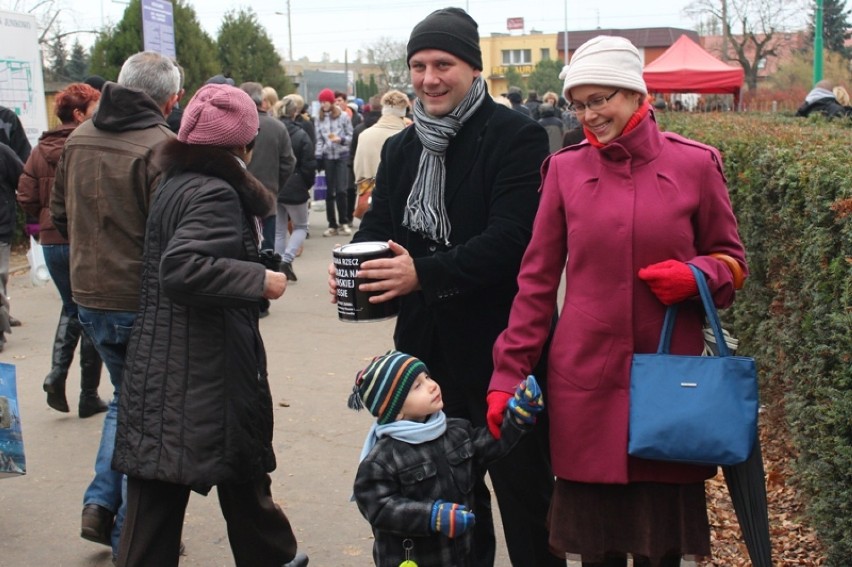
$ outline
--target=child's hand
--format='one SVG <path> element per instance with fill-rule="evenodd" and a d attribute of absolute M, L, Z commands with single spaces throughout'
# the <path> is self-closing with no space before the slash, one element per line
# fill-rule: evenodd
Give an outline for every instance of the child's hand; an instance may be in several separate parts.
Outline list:
<path fill-rule="evenodd" d="M 532 425 L 536 423 L 536 415 L 542 411 L 544 406 L 541 390 L 536 381 L 533 375 L 529 375 L 525 381 L 521 382 L 516 390 L 514 397 L 508 403 L 509 410 L 517 423 Z"/>
<path fill-rule="evenodd" d="M 475 515 L 468 510 L 466 506 L 441 500 L 436 500 L 432 508 L 430 526 L 434 532 L 444 534 L 449 538 L 453 538 L 462 534 L 475 525 Z"/>

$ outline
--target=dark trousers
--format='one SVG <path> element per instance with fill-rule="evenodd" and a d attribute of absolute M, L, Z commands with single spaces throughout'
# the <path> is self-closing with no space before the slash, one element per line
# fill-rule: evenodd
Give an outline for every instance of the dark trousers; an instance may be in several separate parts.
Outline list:
<path fill-rule="evenodd" d="M 550 554 L 546 521 L 554 483 L 549 457 L 548 438 L 548 424 L 545 412 L 540 416 L 534 429 L 522 439 L 509 455 L 490 466 L 488 471 L 500 510 L 504 533 L 512 567 L 565 567 L 566 560 Z M 481 384 L 465 381 L 465 377 L 454 376 L 440 355 L 426 361 L 433 377 L 441 386 L 446 416 L 469 419 L 475 426 L 486 426 L 487 405 L 485 387 Z M 474 533 L 474 546 L 472 557 L 477 567 L 493 567 L 496 544 L 489 490 L 481 477 L 474 487 L 476 503 Z M 545 372 L 536 376 L 546 396 Z"/>
<path fill-rule="evenodd" d="M 190 487 L 164 482 L 127 477 L 127 511 L 119 548 L 118 567 L 177 567 L 184 516 L 190 493 Z M 288 519 L 272 498 L 270 490 L 271 479 L 267 473 L 255 480 L 243 483 L 227 483 L 216 485 L 221 509 L 227 525 L 228 537 L 237 567 L 280 567 L 294 558 L 297 550 L 297 543 Z"/>
<path fill-rule="evenodd" d="M 348 203 L 347 187 L 348 179 L 348 166 L 346 158 L 337 160 L 325 159 L 325 167 L 327 188 L 326 205 L 326 212 L 328 224 L 330 228 L 337 228 L 342 224 L 351 224 L 351 219 L 348 215 L 349 208 Z"/>
<path fill-rule="evenodd" d="M 276 225 L 277 215 L 270 215 L 272 216 L 265 217 L 262 222 L 262 237 L 261 250 L 274 249 Z"/>

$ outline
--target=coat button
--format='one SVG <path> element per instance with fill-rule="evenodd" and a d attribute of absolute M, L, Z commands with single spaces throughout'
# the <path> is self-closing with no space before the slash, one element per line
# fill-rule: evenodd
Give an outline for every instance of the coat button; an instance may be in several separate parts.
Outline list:
<path fill-rule="evenodd" d="M 429 252 L 435 252 L 437 249 L 438 248 L 434 245 L 430 245 L 428 248 Z"/>

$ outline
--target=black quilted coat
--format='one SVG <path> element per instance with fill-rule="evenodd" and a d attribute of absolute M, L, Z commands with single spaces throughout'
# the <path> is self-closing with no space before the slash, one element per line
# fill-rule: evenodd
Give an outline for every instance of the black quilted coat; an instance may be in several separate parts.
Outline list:
<path fill-rule="evenodd" d="M 113 467 L 134 477 L 187 485 L 203 493 L 218 483 L 244 481 L 276 468 L 271 442 L 273 421 L 265 353 L 258 326 L 259 305 L 263 292 L 265 269 L 258 261 L 254 216 L 265 216 L 273 205 L 273 197 L 230 153 L 214 148 L 187 145 L 174 140 L 159 146 L 155 159 L 166 173 L 153 201 L 147 223 L 143 264 L 140 309 L 129 343 L 121 392 Z"/>

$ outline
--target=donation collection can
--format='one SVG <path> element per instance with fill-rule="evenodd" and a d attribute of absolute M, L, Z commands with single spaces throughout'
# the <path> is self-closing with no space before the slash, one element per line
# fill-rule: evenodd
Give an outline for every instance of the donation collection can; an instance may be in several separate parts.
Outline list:
<path fill-rule="evenodd" d="M 375 304 L 369 302 L 369 297 L 380 294 L 380 292 L 366 292 L 358 290 L 360 285 L 374 280 L 355 277 L 362 263 L 374 259 L 393 257 L 393 253 L 386 242 L 363 242 L 343 245 L 333 249 L 333 259 L 336 273 L 338 314 L 339 320 L 347 322 L 367 322 L 380 321 L 396 316 L 399 310 L 399 299 L 395 298 L 389 301 Z"/>

